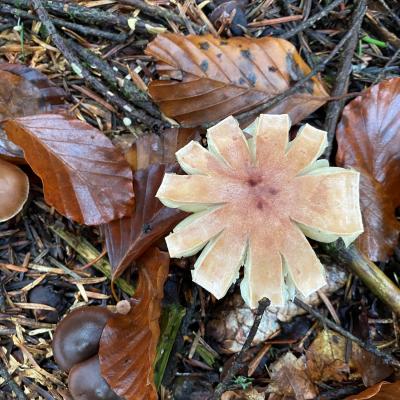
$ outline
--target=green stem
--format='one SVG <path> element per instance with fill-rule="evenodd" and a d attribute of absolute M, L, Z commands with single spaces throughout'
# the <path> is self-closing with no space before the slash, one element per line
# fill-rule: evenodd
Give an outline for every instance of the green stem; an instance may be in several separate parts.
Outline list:
<path fill-rule="evenodd" d="M 154 379 L 157 389 L 160 388 L 170 355 L 183 318 L 186 312 L 185 308 L 177 304 L 173 304 L 163 308 L 160 324 L 161 333 L 157 349 L 157 352 L 155 364 Z"/>

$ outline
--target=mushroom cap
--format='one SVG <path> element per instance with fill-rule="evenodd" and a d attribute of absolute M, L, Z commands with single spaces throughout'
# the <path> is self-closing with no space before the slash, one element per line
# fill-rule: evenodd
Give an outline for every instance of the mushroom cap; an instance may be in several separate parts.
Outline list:
<path fill-rule="evenodd" d="M 74 400 L 122 400 L 115 392 L 114 393 L 101 374 L 98 354 L 89 359 L 74 366 L 69 373 L 68 382 L 68 388 Z"/>
<path fill-rule="evenodd" d="M 0 223 L 10 219 L 20 212 L 28 197 L 29 191 L 29 181 L 27 175 L 18 167 L 6 161 L 0 159 L 0 202 L 1 206 L 0 211 Z"/>
<path fill-rule="evenodd" d="M 70 371 L 73 366 L 94 356 L 98 351 L 101 334 L 108 319 L 115 314 L 104 307 L 98 307 L 84 306 L 74 310 L 63 319 L 57 327 L 54 336 L 52 347 L 55 360 L 59 367 L 66 372 Z"/>

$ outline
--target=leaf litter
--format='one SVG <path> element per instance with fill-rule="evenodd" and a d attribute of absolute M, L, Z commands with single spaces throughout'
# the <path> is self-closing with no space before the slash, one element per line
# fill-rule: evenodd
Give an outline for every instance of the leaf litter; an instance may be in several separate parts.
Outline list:
<path fill-rule="evenodd" d="M 225 56 L 235 55 L 231 64 L 224 62 L 222 70 L 232 80 L 230 64 L 246 74 L 249 65 L 273 59 L 278 53 L 252 58 L 253 50 L 278 45 L 290 52 L 290 57 L 279 57 L 277 71 L 265 71 L 266 77 L 279 73 L 285 75 L 280 93 L 295 84 L 324 59 L 346 30 L 345 21 L 352 10 L 351 5 L 332 5 L 330 17 L 310 24 L 295 37 L 292 30 L 321 10 L 312 2 L 308 11 L 290 4 L 288 8 L 267 1 L 261 6 L 247 2 L 230 5 L 218 2 L 224 9 L 222 17 L 214 19 L 212 3 L 201 8 L 195 4 L 163 5 L 127 0 L 125 4 L 86 2 L 82 5 L 70 3 L 67 12 L 57 4 L 50 4 L 51 20 L 63 19 L 72 23 L 62 33 L 76 39 L 100 58 L 81 61 L 104 83 L 110 70 L 102 67 L 91 68 L 100 61 L 112 64 L 109 91 L 99 95 L 96 88 L 74 74 L 63 55 L 51 41 L 46 41 L 46 33 L 35 20 L 22 18 L 15 29 L 6 7 L 29 8 L 28 1 L 6 0 L 0 7 L 1 99 L 0 106 L 11 118 L 34 117 L 41 113 L 67 113 L 102 132 L 114 142 L 122 135 L 130 135 L 130 143 L 136 142 L 130 150 L 132 170 L 151 170 L 150 164 L 174 162 L 173 153 L 185 144 L 191 135 L 175 128 L 147 135 L 151 123 L 136 123 L 117 99 L 122 95 L 134 105 L 155 115 L 153 102 L 143 103 L 146 96 L 120 91 L 133 89 L 124 82 L 130 80 L 149 93 L 165 114 L 162 121 L 204 125 L 231 114 L 242 117 L 244 126 L 254 118 L 251 113 L 258 101 L 265 101 L 277 94 L 273 89 L 276 81 L 255 90 L 252 77 L 240 88 L 244 102 L 241 106 L 230 98 L 225 103 L 225 111 L 215 103 L 215 96 L 224 96 L 233 88 L 223 80 L 214 81 L 223 89 L 208 92 L 213 70 L 208 63 L 194 62 L 196 54 L 211 61 L 211 45 L 223 50 Z M 64 399 L 69 397 L 65 376 L 54 364 L 50 348 L 54 322 L 46 322 L 45 311 L 53 310 L 60 320 L 70 309 L 86 305 L 108 305 L 113 312 L 118 311 L 117 300 L 134 294 L 136 258 L 155 244 L 166 250 L 163 238 L 175 223 L 152 235 L 145 223 L 140 224 L 152 239 L 141 241 L 138 251 L 118 272 L 121 276 L 110 284 L 104 278 L 111 275 L 111 266 L 104 254 L 98 228 L 81 226 L 62 216 L 43 197 L 41 180 L 25 165 L 31 183 L 30 200 L 22 212 L 15 218 L 0 225 L 0 273 L 3 289 L 0 302 L 1 368 L 12 377 L 3 382 L 1 394 L 23 396 L 17 387 L 22 387 L 28 397 L 36 399 Z M 158 352 L 171 345 L 176 346 L 170 356 L 169 372 L 165 372 L 159 398 L 194 399 L 200 393 L 212 396 L 213 387 L 224 379 L 218 374 L 220 366 L 229 371 L 229 359 L 208 334 L 209 318 L 219 305 L 212 296 L 190 284 L 189 272 L 196 260 L 192 257 L 172 261 L 166 283 L 163 314 L 169 322 L 164 328 L 176 333 L 168 340 L 161 331 Z M 266 371 L 284 354 L 292 354 L 298 360 L 308 355 L 318 367 L 310 381 L 309 390 L 327 395 L 342 390 L 343 396 L 363 390 L 361 384 L 372 385 L 376 379 L 389 379 L 378 373 L 383 369 L 369 353 L 362 353 L 357 362 L 365 368 L 355 381 L 347 372 L 320 386 L 316 380 L 333 371 L 323 349 L 316 346 L 321 331 L 315 323 L 303 315 L 281 324 L 273 343 L 268 335 L 246 352 L 246 359 L 252 366 L 252 380 L 247 380 L 245 367 L 237 381 L 246 386 L 233 388 L 224 394 L 233 398 L 268 398 L 267 387 L 271 377 Z M 346 275 L 341 288 L 327 296 L 316 294 L 322 311 L 326 310 L 348 330 L 362 332 L 362 339 L 385 347 L 396 354 L 397 320 L 356 278 Z M 349 91 L 360 92 L 383 78 L 398 76 L 400 72 L 391 37 L 387 35 L 389 46 L 380 48 L 373 40 L 362 41 L 352 61 L 353 66 Z M 276 109 L 291 114 L 294 124 L 306 118 L 319 128 L 323 128 L 324 107 L 336 70 L 333 62 L 292 96 L 287 97 Z M 375 232 L 383 232 L 374 245 L 384 247 L 374 254 L 387 274 L 395 280 L 398 257 L 394 212 L 395 201 L 381 213 L 384 217 L 373 220 Z M 375 1 L 361 33 L 384 40 L 389 28 L 396 36 L 396 11 Z M 390 179 L 375 175 L 384 159 L 369 151 L 367 167 L 360 172 L 380 182 L 384 187 L 384 204 L 396 192 Z M 1 158 L 20 164 L 26 162 L 21 151 L 2 134 L 0 141 Z M 345 133 L 354 149 L 341 151 L 340 124 L 337 135 L 342 159 L 338 163 L 358 169 L 351 156 L 359 151 L 354 144 L 366 143 L 357 136 Z M 143 10 L 135 18 L 136 40 L 127 46 L 118 44 L 127 28 L 127 12 L 134 11 L 134 6 Z M 389 145 L 387 177 L 395 176 L 395 146 Z M 157 57 L 162 53 L 161 38 L 169 51 L 176 41 L 181 46 L 182 58 L 173 52 Z M 251 310 L 234 305 L 237 320 L 242 322 Z M 197 39 L 194 35 L 202 24 L 215 34 Z M 356 126 L 349 128 L 358 133 L 358 114 L 346 109 L 343 115 L 349 115 Z M 317 244 L 311 243 L 324 265 L 331 263 Z M 175 91 L 191 93 L 186 102 L 177 99 L 173 108 Z M 367 133 L 375 144 L 387 131 Z M 298 328 L 295 342 L 289 342 L 287 336 L 292 326 Z M 183 312 L 187 312 L 181 327 L 174 326 L 175 318 Z M 371 109 L 368 92 L 361 97 L 366 109 Z M 195 50 L 190 45 L 200 40 L 209 44 Z M 129 244 L 123 239 L 120 254 L 124 255 Z M 68 246 L 55 231 L 71 238 Z M 55 185 L 54 194 L 68 183 L 62 179 L 63 185 Z M 220 331 L 220 338 L 226 343 L 231 339 Z M 375 20 L 383 29 L 371 31 Z M 152 61 L 145 51 L 158 53 Z M 369 209 L 372 213 L 379 216 L 379 207 Z M 203 145 L 207 144 L 203 136 L 195 138 Z M 381 205 L 381 192 L 373 195 Z M 185 69 L 189 65 L 196 68 L 193 74 Z M 117 159 L 121 160 L 121 152 L 112 150 Z M 161 91 L 163 87 L 175 87 L 174 91 Z M 43 287 L 53 288 L 39 291 L 37 298 L 34 291 Z M 171 31 L 155 38 L 155 32 Z M 378 385 L 377 393 L 390 384 Z M 198 92 L 185 92 L 192 85 Z M 375 92 L 384 93 L 383 84 Z M 295 50 L 307 61 L 308 68 Z M 144 194 L 136 192 L 136 201 Z M 161 206 L 150 202 L 149 208 Z M 186 36 L 177 36 L 180 29 Z M 131 202 L 128 209 L 135 211 Z"/>

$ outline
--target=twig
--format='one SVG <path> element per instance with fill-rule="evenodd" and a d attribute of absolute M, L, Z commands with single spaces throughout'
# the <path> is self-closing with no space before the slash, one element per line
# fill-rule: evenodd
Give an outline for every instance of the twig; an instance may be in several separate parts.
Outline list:
<path fill-rule="evenodd" d="M 80 62 L 76 55 L 69 48 L 63 38 L 59 35 L 46 10 L 42 4 L 42 0 L 30 0 L 33 6 L 37 15 L 47 30 L 53 42 L 70 64 L 74 72 L 84 78 L 90 86 L 106 98 L 108 102 L 120 109 L 129 119 L 124 119 L 125 124 L 132 123 L 131 118 L 142 122 L 151 127 L 158 128 L 163 125 L 163 122 L 150 116 L 143 111 L 133 108 L 133 106 L 111 91 L 91 74 Z"/>
<path fill-rule="evenodd" d="M 350 25 L 353 34 L 344 46 L 343 49 L 341 62 L 338 69 L 334 86 L 331 93 L 332 96 L 341 96 L 347 93 L 350 76 L 351 72 L 353 56 L 357 46 L 362 21 L 366 12 L 367 8 L 366 0 L 359 0 L 351 18 Z M 327 131 L 328 145 L 324 153 L 327 158 L 331 156 L 335 135 L 336 128 L 340 115 L 345 103 L 345 100 L 336 100 L 328 103 L 325 121 L 325 130 Z"/>
<path fill-rule="evenodd" d="M 125 4 L 131 5 L 139 9 L 149 16 L 158 17 L 163 19 L 167 21 L 170 20 L 182 25 L 187 24 L 184 18 L 164 8 L 155 6 L 148 4 L 144 1 L 138 0 L 122 0 L 121 2 Z M 196 31 L 199 31 L 201 27 L 193 22 L 190 22 Z"/>
<path fill-rule="evenodd" d="M 381 70 L 376 78 L 373 83 L 374 84 L 378 83 L 384 76 L 385 73 L 389 68 L 396 60 L 396 59 L 400 57 L 400 46 L 396 51 Z"/>
<path fill-rule="evenodd" d="M 353 29 L 350 29 L 342 38 L 329 55 L 322 62 L 315 66 L 311 72 L 302 78 L 298 81 L 290 88 L 284 92 L 272 98 L 249 111 L 236 115 L 236 119 L 241 120 L 245 120 L 249 118 L 272 109 L 290 96 L 296 93 L 306 83 L 313 77 L 320 72 L 324 70 L 328 63 L 334 58 L 344 45 L 349 38 L 353 35 Z M 203 125 L 204 128 L 208 128 L 214 125 L 220 121 L 213 121 Z M 193 126 L 187 125 L 182 126 L 185 127 L 190 128 Z"/>
<path fill-rule="evenodd" d="M 75 4 L 58 1 L 43 0 L 41 2 L 44 9 L 63 17 L 76 20 L 86 24 L 92 24 L 102 26 L 109 26 L 132 30 L 133 32 L 155 34 L 167 31 L 165 27 L 164 27 L 139 18 L 132 19 L 120 14 L 112 13 L 95 8 L 89 8 Z M 2 3 L 10 4 L 18 8 L 29 9 L 32 2 L 32 0 L 2 0 Z"/>
<path fill-rule="evenodd" d="M 350 269 L 350 271 L 357 275 L 374 294 L 392 310 L 398 315 L 400 315 L 400 290 L 381 270 L 353 245 L 346 248 L 342 241 L 338 241 L 334 243 L 321 245 L 324 250 L 338 261 Z"/>
<path fill-rule="evenodd" d="M 151 115 L 158 119 L 162 118 L 160 112 L 146 93 L 137 88 L 130 80 L 124 79 L 122 87 L 118 87 L 117 81 L 118 79 L 117 75 L 113 69 L 108 63 L 108 62 L 97 56 L 96 54 L 80 45 L 76 42 L 72 40 L 67 40 L 68 45 L 75 51 L 79 58 L 91 65 L 95 67 L 98 72 L 103 76 L 109 86 L 114 90 L 120 90 L 123 95 L 127 100 L 146 111 Z"/>
<path fill-rule="evenodd" d="M 127 41 L 128 35 L 124 33 L 115 33 L 106 31 L 99 29 L 89 27 L 75 23 L 66 21 L 52 16 L 52 21 L 54 25 L 61 27 L 65 27 L 69 29 L 80 33 L 84 35 L 88 35 L 96 37 L 100 37 L 106 39 L 117 42 L 122 42 Z M 38 20 L 38 18 L 27 11 L 22 10 L 11 6 L 6 4 L 0 4 L 0 13 L 8 14 L 13 16 L 31 20 Z"/>
<path fill-rule="evenodd" d="M 388 5 L 385 1 L 386 0 L 378 0 L 381 5 L 383 6 L 393 19 L 397 22 L 398 26 L 400 26 L 400 17 L 394 12 L 393 11 Z"/>
<path fill-rule="evenodd" d="M 313 316 L 321 321 L 325 325 L 336 332 L 347 338 L 369 352 L 380 358 L 385 364 L 390 365 L 397 368 L 400 368 L 400 361 L 388 353 L 380 350 L 372 344 L 364 343 L 363 341 L 344 329 L 339 326 L 335 323 L 328 319 L 310 306 L 298 298 L 296 296 L 293 301 L 297 306 L 303 309 Z"/>
<path fill-rule="evenodd" d="M 1 361 L 0 362 L 0 376 L 6 381 L 2 383 L 2 386 L 5 385 L 9 387 L 14 393 L 16 396 L 18 400 L 27 400 L 27 398 L 23 392 L 20 388 L 12 379 L 6 368 L 3 365 Z"/>
<path fill-rule="evenodd" d="M 219 400 L 221 396 L 227 389 L 232 380 L 243 367 L 243 358 L 245 354 L 250 347 L 257 332 L 260 323 L 265 311 L 270 304 L 270 299 L 264 298 L 259 301 L 258 308 L 256 312 L 254 321 L 244 344 L 241 350 L 235 357 L 226 375 L 223 380 L 219 383 L 214 392 L 213 396 L 211 400 Z"/>
<path fill-rule="evenodd" d="M 284 39 L 288 39 L 294 36 L 300 32 L 310 27 L 319 20 L 325 17 L 326 16 L 335 8 L 341 3 L 345 0 L 334 0 L 334 1 L 330 3 L 323 9 L 318 13 L 314 15 L 302 23 L 298 24 L 296 27 L 285 33 L 279 36 L 279 37 Z"/>

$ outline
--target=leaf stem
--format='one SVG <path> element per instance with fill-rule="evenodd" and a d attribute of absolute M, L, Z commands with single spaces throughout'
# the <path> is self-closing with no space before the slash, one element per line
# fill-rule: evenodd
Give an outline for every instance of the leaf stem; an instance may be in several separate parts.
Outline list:
<path fill-rule="evenodd" d="M 334 243 L 322 245 L 323 249 L 341 263 L 342 263 L 353 273 L 358 276 L 371 291 L 383 302 L 387 305 L 398 315 L 400 315 L 400 289 L 372 262 L 354 245 L 350 245 L 347 249 L 342 241 L 338 241 Z"/>

